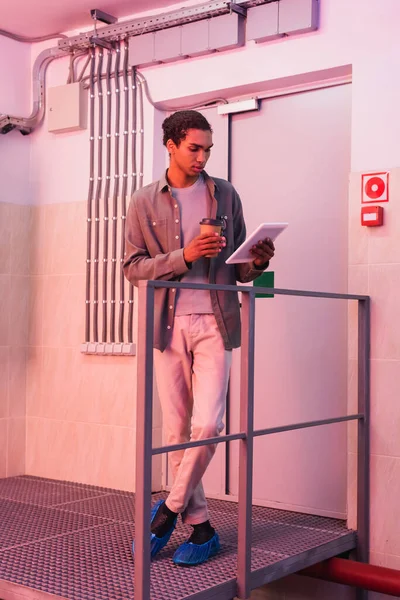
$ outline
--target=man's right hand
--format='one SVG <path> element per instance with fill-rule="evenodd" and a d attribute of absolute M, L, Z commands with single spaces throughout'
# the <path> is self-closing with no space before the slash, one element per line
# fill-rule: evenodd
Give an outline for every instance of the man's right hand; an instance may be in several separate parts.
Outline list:
<path fill-rule="evenodd" d="M 184 259 L 186 263 L 192 263 L 203 257 L 216 257 L 226 245 L 226 241 L 224 237 L 222 237 L 216 233 L 205 233 L 194 238 L 184 249 Z"/>

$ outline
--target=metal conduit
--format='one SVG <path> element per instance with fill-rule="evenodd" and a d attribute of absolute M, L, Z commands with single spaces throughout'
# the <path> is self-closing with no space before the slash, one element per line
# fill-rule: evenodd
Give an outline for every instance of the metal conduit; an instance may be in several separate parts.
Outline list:
<path fill-rule="evenodd" d="M 129 68 L 129 47 L 126 38 L 108 51 L 105 70 L 105 49 L 93 47 L 89 54 L 90 65 L 89 86 L 90 90 L 89 125 L 90 136 L 89 185 L 87 204 L 87 257 L 85 342 L 94 344 L 89 352 L 96 351 L 96 344 L 133 343 L 134 307 L 134 287 L 126 282 L 122 267 L 125 254 L 125 235 L 128 194 L 128 166 L 131 159 L 132 171 L 130 195 L 143 186 L 144 168 L 144 86 L 139 83 L 136 68 Z M 120 353 L 121 349 L 116 348 L 110 352 Z M 117 315 L 116 305 L 119 301 L 119 310 Z M 115 91 L 115 105 L 112 99 Z M 98 309 L 102 302 L 102 312 Z M 112 187 L 111 177 L 115 179 Z M 105 92 L 108 98 L 104 102 Z M 100 270 L 100 261 L 104 266 Z"/>
<path fill-rule="evenodd" d="M 131 191 L 130 195 L 131 197 L 137 188 L 136 156 L 137 156 L 136 148 L 137 136 L 137 76 L 136 67 L 132 67 L 131 72 L 132 92 L 131 96 L 132 102 L 132 145 L 131 149 L 132 153 L 131 157 L 132 163 L 132 172 Z"/>
<path fill-rule="evenodd" d="M 138 93 L 140 101 L 139 105 L 140 111 L 139 110 L 140 120 L 139 140 L 140 146 L 139 176 L 138 183 L 139 189 L 143 187 L 144 158 L 144 95 L 142 82 L 138 78 L 137 83 Z"/>
<path fill-rule="evenodd" d="M 120 78 L 119 74 L 120 58 L 120 44 L 117 42 L 115 64 L 115 90 L 116 98 L 115 131 L 115 140 L 114 151 L 115 167 L 112 215 L 112 257 L 111 280 L 111 303 L 110 326 L 110 341 L 115 344 L 115 326 L 116 312 L 115 308 L 116 300 L 116 274 L 117 252 L 117 241 L 118 225 L 117 221 L 119 186 L 119 147 L 120 125 Z"/>
<path fill-rule="evenodd" d="M 95 225 L 94 229 L 95 233 L 94 250 L 94 266 L 93 264 L 94 275 L 93 286 L 94 284 L 93 295 L 93 341 L 99 342 L 98 327 L 99 313 L 98 309 L 99 301 L 99 260 L 100 238 L 100 197 L 102 189 L 103 155 L 103 105 L 102 82 L 101 76 L 103 64 L 103 50 L 101 47 L 99 52 L 97 72 L 98 74 L 97 80 L 98 98 L 98 142 L 97 146 L 98 152 L 97 181 L 95 196 Z"/>
<path fill-rule="evenodd" d="M 89 185 L 87 203 L 87 243 L 86 288 L 86 312 L 85 335 L 85 341 L 90 342 L 90 319 L 91 313 L 90 309 L 91 293 L 91 264 L 92 222 L 92 208 L 94 185 L 94 110 L 95 106 L 94 101 L 94 82 L 96 55 L 95 47 L 91 51 L 90 87 L 90 106 L 89 110 L 90 126 L 90 137 L 89 141 L 90 147 L 89 174 Z"/>
<path fill-rule="evenodd" d="M 121 200 L 121 225 L 120 248 L 120 266 L 119 270 L 120 282 L 120 300 L 119 323 L 119 342 L 124 343 L 124 325 L 125 303 L 125 278 L 122 266 L 124 261 L 125 251 L 125 226 L 127 210 L 127 197 L 128 175 L 129 125 L 129 95 L 128 72 L 128 68 L 129 48 L 127 40 L 124 40 L 124 47 L 123 80 L 124 88 L 124 103 L 123 156 L 123 174 Z"/>
<path fill-rule="evenodd" d="M 131 159 L 132 163 L 131 186 L 131 198 L 137 187 L 137 163 L 136 159 L 137 125 L 137 81 L 136 68 L 132 67 L 131 72 L 132 94 L 131 93 L 132 107 L 132 128 Z M 129 303 L 128 326 L 128 342 L 133 343 L 133 324 L 134 302 L 134 288 L 132 284 L 129 284 Z"/>
<path fill-rule="evenodd" d="M 82 57 L 87 55 L 88 59 L 86 62 L 86 66 L 89 64 L 90 60 L 90 54 L 88 55 L 87 51 L 75 52 L 73 51 L 70 55 L 70 60 L 69 73 L 67 81 L 67 84 L 74 83 L 79 80 L 75 78 L 75 63 Z"/>
<path fill-rule="evenodd" d="M 108 52 L 106 72 L 106 91 L 107 95 L 106 116 L 106 178 L 104 194 L 103 213 L 104 222 L 103 233 L 103 291 L 102 295 L 103 299 L 103 317 L 102 340 L 103 344 L 107 342 L 108 316 L 108 296 L 107 292 L 108 280 L 108 262 L 109 258 L 108 253 L 109 206 L 111 174 L 111 121 L 112 105 L 111 82 L 111 74 L 113 53 L 110 49 Z"/>
<path fill-rule="evenodd" d="M 76 81 L 81 82 L 83 77 L 90 62 L 90 54 L 91 53 L 87 54 L 87 58 L 82 68 L 80 73 L 77 76 Z"/>

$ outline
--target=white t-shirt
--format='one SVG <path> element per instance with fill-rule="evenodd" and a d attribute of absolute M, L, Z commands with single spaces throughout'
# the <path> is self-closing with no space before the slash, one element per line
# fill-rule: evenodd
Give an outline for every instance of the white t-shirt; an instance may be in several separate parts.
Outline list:
<path fill-rule="evenodd" d="M 209 216 L 210 196 L 204 179 L 201 175 L 196 182 L 191 186 L 186 188 L 172 188 L 171 191 L 180 208 L 181 218 L 181 231 L 183 247 L 187 246 L 193 239 L 200 234 L 200 221 L 204 218 Z M 177 316 L 196 314 L 208 314 L 213 313 L 210 294 L 209 290 L 194 290 L 187 289 L 179 291 L 176 301 L 175 314 Z M 191 269 L 182 277 L 181 281 L 187 283 L 191 282 L 196 283 L 208 283 L 208 260 L 201 258 L 193 263 Z"/>

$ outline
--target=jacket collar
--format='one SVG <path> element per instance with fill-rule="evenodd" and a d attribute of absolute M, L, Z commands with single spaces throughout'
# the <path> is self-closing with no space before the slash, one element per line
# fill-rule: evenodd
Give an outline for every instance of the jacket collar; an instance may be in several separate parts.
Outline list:
<path fill-rule="evenodd" d="M 215 190 L 219 188 L 213 178 L 208 175 L 204 170 L 203 175 L 207 186 L 209 189 L 212 196 L 214 196 Z M 158 191 L 163 192 L 168 191 L 170 187 L 167 178 L 167 171 L 165 171 L 160 179 L 158 183 Z"/>

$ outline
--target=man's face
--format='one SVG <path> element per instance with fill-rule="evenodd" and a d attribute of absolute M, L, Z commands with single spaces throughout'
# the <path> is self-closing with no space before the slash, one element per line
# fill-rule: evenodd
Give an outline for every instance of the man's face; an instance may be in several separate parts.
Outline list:
<path fill-rule="evenodd" d="M 213 144 L 211 132 L 195 129 L 189 129 L 186 138 L 182 140 L 179 146 L 176 146 L 172 140 L 168 140 L 167 148 L 171 156 L 171 159 L 177 167 L 189 177 L 193 177 L 201 173 L 205 167 L 210 156 L 211 148 Z"/>

